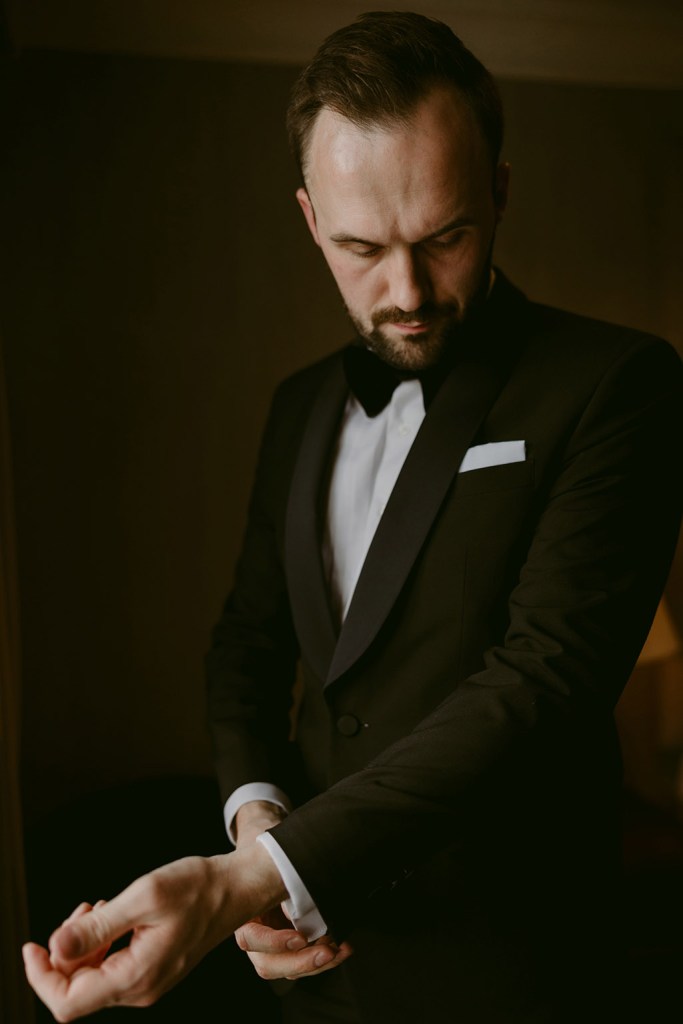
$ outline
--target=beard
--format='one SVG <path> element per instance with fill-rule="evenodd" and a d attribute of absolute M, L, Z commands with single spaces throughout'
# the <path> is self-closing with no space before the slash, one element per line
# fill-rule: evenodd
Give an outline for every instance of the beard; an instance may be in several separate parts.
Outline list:
<path fill-rule="evenodd" d="M 464 327 L 483 304 L 489 291 L 492 254 L 489 253 L 481 278 L 472 296 L 461 304 L 456 302 L 442 303 L 427 302 L 415 310 L 407 312 L 397 307 L 391 307 L 376 311 L 371 316 L 369 324 L 364 322 L 347 306 L 346 310 L 359 336 L 376 356 L 396 370 L 410 374 L 418 373 L 438 365 L 456 346 Z M 427 329 L 413 335 L 407 333 L 395 334 L 384 332 L 384 324 L 427 324 Z"/>
<path fill-rule="evenodd" d="M 395 307 L 375 312 L 372 316 L 370 328 L 346 308 L 356 330 L 369 349 L 383 361 L 398 370 L 413 373 L 436 365 L 451 348 L 464 319 L 458 306 L 426 303 L 418 309 L 407 313 Z M 405 324 L 414 322 L 429 324 L 428 329 L 412 335 L 404 333 L 396 335 L 385 332 L 383 324 Z"/>

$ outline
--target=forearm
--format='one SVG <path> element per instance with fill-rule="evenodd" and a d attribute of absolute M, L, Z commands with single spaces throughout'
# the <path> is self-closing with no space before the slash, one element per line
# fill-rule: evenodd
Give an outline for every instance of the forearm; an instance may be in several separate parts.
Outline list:
<path fill-rule="evenodd" d="M 670 562 L 680 514 L 680 483 L 672 477 L 663 438 L 680 439 L 680 369 L 664 349 L 639 352 L 609 373 L 595 392 L 543 487 L 544 498 L 509 594 L 506 618 L 479 657 L 469 659 L 475 670 L 464 678 L 452 673 L 446 698 L 394 744 L 372 751 L 370 763 L 295 812 L 272 833 L 300 873 L 330 927 L 339 931 L 338 921 L 360 909 L 374 891 L 391 884 L 442 848 L 488 835 L 489 847 L 507 843 L 505 824 L 516 831 L 523 816 L 530 836 L 537 822 L 552 814 L 562 862 L 604 794 L 607 820 L 619 764 L 609 715 L 646 635 Z M 347 698 L 359 718 L 374 727 L 371 711 L 364 715 L 365 694 L 384 681 L 369 673 Z M 597 837 L 604 825 L 593 817 Z"/>
<path fill-rule="evenodd" d="M 216 891 L 220 899 L 220 915 L 224 924 L 226 938 L 245 922 L 263 914 L 277 906 L 287 898 L 287 890 L 271 858 L 261 844 L 245 840 L 233 853 L 210 858 L 215 877 Z"/>

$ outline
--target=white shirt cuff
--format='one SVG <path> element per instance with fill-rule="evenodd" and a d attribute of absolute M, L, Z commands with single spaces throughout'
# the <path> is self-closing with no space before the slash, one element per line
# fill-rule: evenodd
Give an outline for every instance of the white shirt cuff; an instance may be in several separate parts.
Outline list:
<path fill-rule="evenodd" d="M 270 833 L 264 832 L 257 837 L 257 841 L 263 845 L 275 863 L 290 897 L 281 904 L 285 914 L 291 921 L 295 929 L 311 942 L 326 934 L 328 929 L 303 881 L 280 846 Z"/>
<path fill-rule="evenodd" d="M 240 786 L 233 792 L 226 802 L 224 808 L 224 820 L 227 833 L 231 842 L 236 846 L 236 835 L 234 829 L 234 818 L 241 806 L 248 802 L 258 800 L 270 802 L 280 807 L 287 813 L 291 812 L 292 806 L 286 794 L 277 787 L 268 783 L 254 782 Z"/>

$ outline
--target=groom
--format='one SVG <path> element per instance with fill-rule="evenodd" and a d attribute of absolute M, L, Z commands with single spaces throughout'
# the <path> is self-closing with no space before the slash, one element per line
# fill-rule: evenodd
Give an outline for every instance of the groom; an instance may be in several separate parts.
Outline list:
<path fill-rule="evenodd" d="M 25 950 L 29 981 L 62 1021 L 114 1002 L 143 1005 L 156 998 L 232 931 L 262 977 L 293 980 L 281 998 L 286 1021 L 452 1021 L 498 1024 L 614 1019 L 617 980 L 620 757 L 611 713 L 647 634 L 667 574 L 680 520 L 681 476 L 671 472 L 670 455 L 681 441 L 681 367 L 673 349 L 658 339 L 531 303 L 492 264 L 493 242 L 507 200 L 508 166 L 500 162 L 503 117 L 491 76 L 445 25 L 412 13 L 368 14 L 328 38 L 295 86 L 287 122 L 303 181 L 296 198 L 342 294 L 357 335 L 349 346 L 286 381 L 277 391 L 263 440 L 242 555 L 208 660 L 210 718 L 227 826 L 237 848 L 231 855 L 177 862 L 144 877 L 105 907 L 89 909 L 54 934 L 49 954 L 32 944 Z M 133 929 L 130 946 L 106 958 L 111 938 Z"/>

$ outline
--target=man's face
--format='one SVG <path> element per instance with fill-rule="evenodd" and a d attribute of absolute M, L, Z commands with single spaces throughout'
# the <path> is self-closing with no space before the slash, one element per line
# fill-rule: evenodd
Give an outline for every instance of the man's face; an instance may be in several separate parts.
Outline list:
<path fill-rule="evenodd" d="M 491 254 L 496 225 L 505 206 L 508 167 L 499 167 L 494 185 L 488 150 L 469 108 L 450 90 L 438 88 L 417 105 L 408 124 L 364 129 L 325 107 L 316 118 L 309 143 L 305 188 L 296 192 L 314 239 L 323 251 L 356 329 L 375 353 L 398 369 L 414 372 L 436 364 L 471 309 L 485 295 L 489 284 Z"/>

